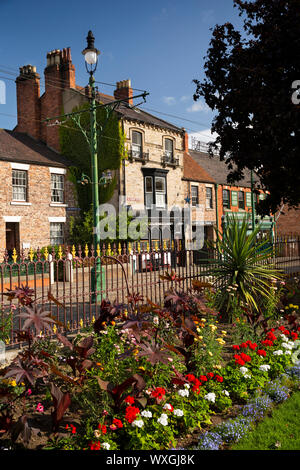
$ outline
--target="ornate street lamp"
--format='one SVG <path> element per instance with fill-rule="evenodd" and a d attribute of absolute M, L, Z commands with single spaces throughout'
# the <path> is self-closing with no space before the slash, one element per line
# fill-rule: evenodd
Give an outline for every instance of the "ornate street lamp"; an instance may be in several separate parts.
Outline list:
<path fill-rule="evenodd" d="M 87 38 L 87 47 L 81 52 L 84 56 L 86 69 L 90 76 L 89 81 L 89 85 L 91 90 L 90 103 L 90 142 L 91 164 L 91 180 L 92 190 L 93 212 L 93 230 L 94 248 L 96 253 L 99 246 L 100 249 L 99 218 L 99 191 L 98 170 L 97 137 L 96 103 L 95 80 L 93 75 L 96 70 L 98 62 L 98 56 L 101 52 L 93 46 L 95 40 L 92 31 L 89 31 Z M 92 299 L 92 303 L 99 299 L 97 294 L 101 289 L 101 281 L 103 284 L 104 278 L 104 274 L 101 265 L 100 257 L 95 257 L 95 265 L 91 271 Z"/>

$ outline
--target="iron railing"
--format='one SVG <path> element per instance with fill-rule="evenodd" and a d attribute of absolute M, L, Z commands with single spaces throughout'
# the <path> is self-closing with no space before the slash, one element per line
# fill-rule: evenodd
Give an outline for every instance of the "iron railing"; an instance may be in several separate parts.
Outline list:
<path fill-rule="evenodd" d="M 70 331 L 74 331 L 89 324 L 99 316 L 102 298 L 120 304 L 127 304 L 128 292 L 139 293 L 146 303 L 148 299 L 157 304 L 162 304 L 167 291 L 174 285 L 173 281 L 161 279 L 161 275 L 173 271 L 182 279 L 180 286 L 185 289 L 192 288 L 192 280 L 214 281 L 209 275 L 207 257 L 212 264 L 219 254 L 212 250 L 191 250 L 183 247 L 180 240 L 161 244 L 144 242 L 109 244 L 96 248 L 85 246 L 60 247 L 50 250 L 46 249 L 17 254 L 15 250 L 10 260 L 6 252 L 0 267 L 0 299 L 2 316 L 12 308 L 14 314 L 9 345 L 14 347 L 18 342 L 16 331 L 23 327 L 23 320 L 17 315 L 25 308 L 17 301 L 8 299 L 7 292 L 23 285 L 33 289 L 33 298 L 37 305 L 41 306 Z M 300 237 L 276 238 L 270 249 L 270 261 L 287 274 L 293 276 L 300 271 Z M 100 260 L 103 273 L 100 279 L 100 285 L 96 296 L 93 290 L 92 270 L 97 260 Z"/>

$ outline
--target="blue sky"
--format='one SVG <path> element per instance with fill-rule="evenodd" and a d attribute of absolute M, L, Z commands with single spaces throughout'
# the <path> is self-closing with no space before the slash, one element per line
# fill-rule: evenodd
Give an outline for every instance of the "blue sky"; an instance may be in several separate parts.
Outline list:
<path fill-rule="evenodd" d="M 19 67 L 28 64 L 35 65 L 41 76 L 41 94 L 43 90 L 43 73 L 46 63 L 46 55 L 50 50 L 71 47 L 72 59 L 76 69 L 76 84 L 84 86 L 89 82 L 81 52 L 85 48 L 87 32 L 91 28 L 95 37 L 95 45 L 101 52 L 95 77 L 98 81 L 114 84 L 118 81 L 131 78 L 132 87 L 147 90 L 150 94 L 143 108 L 181 127 L 185 127 L 190 134 L 200 133 L 203 140 L 209 140 L 209 131 L 213 115 L 204 102 L 193 102 L 195 86 L 191 81 L 195 78 L 202 79 L 204 75 L 203 66 L 211 35 L 210 29 L 216 24 L 222 24 L 229 21 L 239 28 L 242 22 L 232 0 L 154 0 L 150 2 L 142 0 L 115 0 L 110 2 L 101 0 L 77 1 L 52 0 L 48 2 L 29 0 L 25 2 L 14 0 L 0 0 L 1 36 L 0 47 L 0 79 L 6 90 L 5 104 L 0 98 L 0 128 L 12 129 L 16 124 L 16 96 L 14 79 L 18 75 Z M 98 84 L 99 90 L 105 93 L 112 94 L 114 87 Z"/>

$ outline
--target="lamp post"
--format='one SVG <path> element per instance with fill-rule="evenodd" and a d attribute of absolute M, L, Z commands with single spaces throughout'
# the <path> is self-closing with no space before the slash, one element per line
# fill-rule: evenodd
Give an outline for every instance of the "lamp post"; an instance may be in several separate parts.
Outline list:
<path fill-rule="evenodd" d="M 252 233 L 255 229 L 255 208 L 254 191 L 254 181 L 253 170 L 251 170 L 251 208 L 252 226 Z"/>
<path fill-rule="evenodd" d="M 98 60 L 99 50 L 95 48 L 94 43 L 95 40 L 92 31 L 89 31 L 87 38 L 87 47 L 81 52 L 84 56 L 86 69 L 90 76 L 89 80 L 89 84 L 91 92 L 90 103 L 90 142 L 91 164 L 91 177 L 92 193 L 93 215 L 93 235 L 94 247 L 96 254 L 98 246 L 100 247 L 99 220 L 99 198 L 98 175 L 97 133 L 96 108 L 96 98 L 94 72 L 96 71 Z M 102 270 L 100 258 L 96 256 L 95 261 L 95 265 L 91 271 L 92 299 L 93 304 L 98 298 L 97 292 L 101 291 L 101 282 L 103 273 Z"/>

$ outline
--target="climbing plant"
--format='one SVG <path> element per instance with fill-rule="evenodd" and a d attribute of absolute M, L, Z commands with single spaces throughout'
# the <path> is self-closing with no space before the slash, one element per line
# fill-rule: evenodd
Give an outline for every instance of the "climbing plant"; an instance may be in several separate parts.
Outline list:
<path fill-rule="evenodd" d="M 76 122 L 69 118 L 64 125 L 59 127 L 61 153 L 70 160 L 73 164 L 69 169 L 68 176 L 73 183 L 76 190 L 78 202 L 82 214 L 90 209 L 92 202 L 92 192 L 89 184 L 83 185 L 79 182 L 83 173 L 91 177 L 91 161 L 90 148 L 87 140 L 84 134 L 89 134 L 90 122 L 89 104 L 87 103 L 74 108 L 73 112 L 86 109 L 86 112 L 80 114 L 80 122 L 81 130 Z M 96 112 L 97 126 L 99 128 L 104 127 L 103 132 L 98 132 L 98 168 L 99 176 L 107 170 L 119 170 L 121 162 L 126 157 L 125 140 L 125 135 L 121 127 L 117 114 L 112 112 L 108 120 L 105 108 L 98 107 Z M 106 203 L 111 199 L 117 183 L 117 178 L 113 177 L 112 181 L 106 186 L 99 186 L 99 197 L 100 203 Z"/>
<path fill-rule="evenodd" d="M 90 122 L 89 104 L 87 103 L 74 108 L 73 112 L 84 110 L 88 111 L 80 114 L 80 128 L 77 122 L 70 118 L 59 128 L 61 153 L 70 160 L 72 164 L 68 171 L 68 178 L 72 182 L 80 210 L 80 216 L 76 217 L 71 217 L 69 235 L 72 242 L 76 241 L 80 243 L 87 242 L 91 242 L 92 236 L 92 192 L 90 184 L 83 184 L 80 182 L 83 174 L 91 178 L 91 160 L 90 147 L 86 136 L 89 136 Z M 106 109 L 98 107 L 96 111 L 96 116 L 98 132 L 97 152 L 98 160 L 98 173 L 100 178 L 102 173 L 108 170 L 114 171 L 119 169 L 122 161 L 126 157 L 125 140 L 125 135 L 122 129 L 120 122 L 116 113 L 112 112 L 108 119 Z M 113 176 L 111 182 L 104 186 L 99 184 L 99 201 L 101 205 L 111 200 L 117 183 L 117 177 Z"/>

